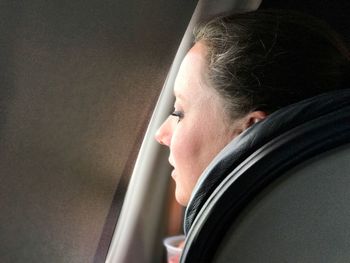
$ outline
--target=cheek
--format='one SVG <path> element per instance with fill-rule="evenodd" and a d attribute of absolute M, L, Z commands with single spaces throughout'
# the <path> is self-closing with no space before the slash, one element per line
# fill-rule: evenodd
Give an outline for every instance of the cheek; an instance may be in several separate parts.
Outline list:
<path fill-rule="evenodd" d="M 174 132 L 170 148 L 173 161 L 179 177 L 181 176 L 181 180 L 188 180 L 182 184 L 188 183 L 191 186 L 193 186 L 204 170 L 221 149 L 225 147 L 227 143 L 231 141 L 234 136 L 230 133 L 228 129 L 217 129 L 217 127 L 224 127 L 220 122 L 218 125 L 213 125 L 213 127 L 194 125 L 180 127 Z"/>
<path fill-rule="evenodd" d="M 182 170 L 186 167 L 188 168 L 192 167 L 191 162 L 198 152 L 200 147 L 200 143 L 198 139 L 198 135 L 195 131 L 190 129 L 186 129 L 182 127 L 178 127 L 174 132 L 172 138 L 170 149 L 174 159 L 175 165 L 177 165 L 180 167 L 175 167 Z"/>
<path fill-rule="evenodd" d="M 171 153 L 171 157 L 174 163 L 176 172 L 176 180 L 181 186 L 189 191 L 195 184 L 197 180 L 201 173 L 201 169 L 198 158 L 201 146 L 201 142 L 195 129 L 186 129 L 179 127 L 174 133 L 173 135 L 170 149 Z"/>
<path fill-rule="evenodd" d="M 176 189 L 175 193 L 176 199 L 182 206 L 187 206 L 189 200 L 192 193 L 193 189 L 196 184 L 201 173 L 200 173 L 195 165 L 196 161 L 185 150 L 190 148 L 186 145 L 184 146 L 180 143 L 177 145 L 179 146 L 174 148 L 173 155 L 173 159 L 175 166 L 175 172 L 174 179 L 176 183 Z"/>

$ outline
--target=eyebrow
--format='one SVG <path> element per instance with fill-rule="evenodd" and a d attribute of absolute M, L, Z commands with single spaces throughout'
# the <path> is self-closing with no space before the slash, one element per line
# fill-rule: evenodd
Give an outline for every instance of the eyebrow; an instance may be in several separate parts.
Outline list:
<path fill-rule="evenodd" d="M 175 89 L 173 93 L 176 99 L 179 99 L 183 101 L 184 100 L 186 100 L 182 94 L 177 92 L 176 93 Z"/>

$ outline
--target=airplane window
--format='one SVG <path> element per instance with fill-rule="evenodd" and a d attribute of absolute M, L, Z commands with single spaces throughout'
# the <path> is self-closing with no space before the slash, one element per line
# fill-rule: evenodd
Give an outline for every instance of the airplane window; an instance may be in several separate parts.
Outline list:
<path fill-rule="evenodd" d="M 0 188 L 0 262 L 103 262 L 116 224 L 137 153 L 150 116 L 188 22 L 197 1 L 180 0 L 160 1 L 100 1 L 96 0 L 80 1 L 25 1 L 17 2 L 6 0 L 1 2 L 0 45 L 0 177 L 1 181 Z"/>

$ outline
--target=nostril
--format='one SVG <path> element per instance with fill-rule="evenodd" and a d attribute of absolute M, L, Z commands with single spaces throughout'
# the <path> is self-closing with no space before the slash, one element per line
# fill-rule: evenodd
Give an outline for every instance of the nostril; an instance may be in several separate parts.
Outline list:
<path fill-rule="evenodd" d="M 171 125 L 169 125 L 168 118 L 158 129 L 156 132 L 155 137 L 155 139 L 158 143 L 162 145 L 169 146 L 170 141 L 172 133 Z"/>
<path fill-rule="evenodd" d="M 166 146 L 170 145 L 166 142 L 168 142 L 168 136 L 167 138 L 166 134 L 159 132 L 157 132 L 155 136 L 155 140 L 160 144 Z"/>
<path fill-rule="evenodd" d="M 156 141 L 160 144 L 164 145 L 164 143 L 162 139 L 161 126 L 157 131 L 154 137 Z"/>
<path fill-rule="evenodd" d="M 155 139 L 159 144 L 164 145 L 164 143 L 156 134 Z"/>

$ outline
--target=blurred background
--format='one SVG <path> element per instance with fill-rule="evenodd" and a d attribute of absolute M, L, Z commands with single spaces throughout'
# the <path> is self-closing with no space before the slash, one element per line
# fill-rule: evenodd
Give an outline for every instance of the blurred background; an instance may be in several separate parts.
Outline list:
<path fill-rule="evenodd" d="M 46 1 L 42 0 L 22 1 L 1 0 L 0 5 L 1 20 L 0 25 L 0 263 L 31 262 L 103 262 L 108 248 L 124 197 L 133 165 L 149 119 L 179 44 L 196 4 L 195 0 L 162 0 L 146 1 L 126 0 L 112 1 L 84 0 L 68 1 L 64 0 Z"/>

